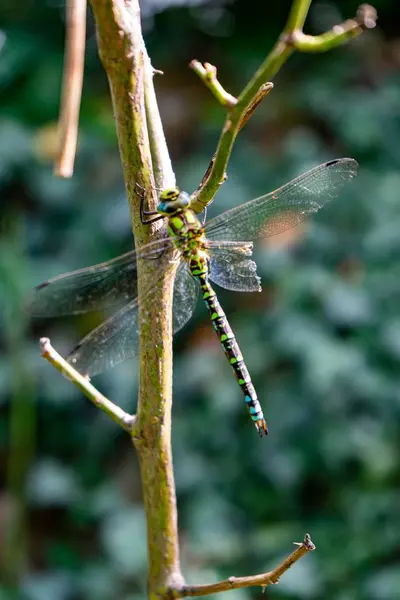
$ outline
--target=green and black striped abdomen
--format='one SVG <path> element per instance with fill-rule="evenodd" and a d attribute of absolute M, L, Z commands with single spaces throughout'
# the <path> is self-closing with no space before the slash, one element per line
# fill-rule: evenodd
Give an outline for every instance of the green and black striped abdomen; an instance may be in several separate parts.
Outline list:
<path fill-rule="evenodd" d="M 187 261 L 191 273 L 201 286 L 203 299 L 208 309 L 212 323 L 231 366 L 235 374 L 243 393 L 246 405 L 260 437 L 268 433 L 267 427 L 259 401 L 236 339 L 228 322 L 225 314 L 208 280 L 208 258 L 205 243 L 204 231 L 195 214 L 190 210 L 185 210 L 168 218 L 168 232 L 173 236 L 176 247 L 180 250 Z"/>
<path fill-rule="evenodd" d="M 267 435 L 268 431 L 261 407 L 259 402 L 247 368 L 245 364 L 238 344 L 224 312 L 219 302 L 215 292 L 208 281 L 207 272 L 200 274 L 191 272 L 197 278 L 201 286 L 203 299 L 208 309 L 213 326 L 217 334 L 229 362 L 235 374 L 244 395 L 245 402 L 251 417 L 260 436 Z"/>

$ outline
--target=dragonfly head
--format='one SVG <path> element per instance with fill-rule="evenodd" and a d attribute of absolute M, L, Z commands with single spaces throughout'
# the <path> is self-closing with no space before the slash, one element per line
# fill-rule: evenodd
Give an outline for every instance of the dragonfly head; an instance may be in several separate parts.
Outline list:
<path fill-rule="evenodd" d="M 174 214 L 182 211 L 189 207 L 190 203 L 190 199 L 189 195 L 185 191 L 181 191 L 177 188 L 171 188 L 163 191 L 160 195 L 160 200 L 156 211 L 165 216 L 170 216 Z"/>

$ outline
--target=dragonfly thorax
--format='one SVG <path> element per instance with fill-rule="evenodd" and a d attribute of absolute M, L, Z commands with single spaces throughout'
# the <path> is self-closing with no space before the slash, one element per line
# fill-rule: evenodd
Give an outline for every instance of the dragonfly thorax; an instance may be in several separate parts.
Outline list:
<path fill-rule="evenodd" d="M 190 199 L 189 194 L 176 188 L 171 188 L 163 191 L 160 195 L 160 201 L 157 207 L 157 212 L 165 216 L 170 216 L 183 211 L 189 207 L 190 203 Z"/>

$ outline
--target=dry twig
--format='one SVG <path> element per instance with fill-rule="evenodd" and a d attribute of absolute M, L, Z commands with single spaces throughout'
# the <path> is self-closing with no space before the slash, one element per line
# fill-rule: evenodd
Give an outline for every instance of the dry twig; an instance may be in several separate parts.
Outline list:
<path fill-rule="evenodd" d="M 263 589 L 269 585 L 278 583 L 280 578 L 292 565 L 309 552 L 316 550 L 309 534 L 306 534 L 302 543 L 295 543 L 298 547 L 279 565 L 274 569 L 266 573 L 252 576 L 242 577 L 232 577 L 214 584 L 209 584 L 190 586 L 183 586 L 176 597 L 201 596 L 218 593 L 240 588 L 248 587 L 261 586 Z"/>
<path fill-rule="evenodd" d="M 62 91 L 62 96 L 58 128 L 59 146 L 58 154 L 54 168 L 55 175 L 62 177 L 71 177 L 73 173 L 77 143 L 80 105 L 81 100 L 84 65 L 86 26 L 86 17 L 87 5 L 86 0 L 68 0 L 66 7 L 66 42 Z"/>

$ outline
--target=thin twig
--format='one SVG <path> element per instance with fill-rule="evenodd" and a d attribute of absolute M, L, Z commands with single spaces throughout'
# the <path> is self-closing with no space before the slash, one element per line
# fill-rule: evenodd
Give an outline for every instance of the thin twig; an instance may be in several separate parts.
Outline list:
<path fill-rule="evenodd" d="M 226 91 L 217 79 L 217 71 L 216 67 L 207 62 L 203 64 L 194 58 L 189 65 L 189 66 L 200 78 L 210 90 L 218 101 L 226 108 L 231 108 L 237 104 L 237 99 Z"/>
<path fill-rule="evenodd" d="M 260 89 L 253 99 L 251 103 L 244 113 L 242 118 L 239 124 L 238 132 L 240 131 L 251 117 L 261 102 L 264 98 L 274 87 L 273 83 L 269 82 L 262 85 Z M 214 154 L 202 179 L 200 183 L 199 189 L 201 189 L 205 181 L 207 180 L 215 161 L 216 154 Z M 220 184 L 220 186 L 227 179 L 226 173 Z"/>
<path fill-rule="evenodd" d="M 305 52 L 320 52 L 346 42 L 349 38 L 359 35 L 364 29 L 373 27 L 376 21 L 376 10 L 367 5 L 363 5 L 359 8 L 356 18 L 352 21 L 348 21 L 319 36 L 305 36 L 302 31 L 311 0 L 294 0 L 288 19 L 281 36 L 263 63 L 246 86 L 239 96 L 235 105 L 229 109 L 218 144 L 216 152 L 207 170 L 200 186 L 191 196 L 191 207 L 197 212 L 201 212 L 212 200 L 226 176 L 226 169 L 235 139 L 245 118 L 246 113 L 252 105 L 261 87 L 276 74 L 295 49 Z M 317 40 L 315 44 L 312 40 Z"/>
<path fill-rule="evenodd" d="M 162 72 L 153 69 L 146 51 L 144 65 L 144 88 L 146 116 L 148 132 L 155 184 L 158 190 L 175 187 L 176 183 L 175 176 L 172 166 L 164 133 L 153 82 L 154 74 Z"/>
<path fill-rule="evenodd" d="M 251 102 L 245 111 L 239 124 L 239 132 L 251 117 L 266 95 L 268 95 L 275 85 L 271 82 L 266 82 L 268 83 L 263 84 L 255 95 Z"/>
<path fill-rule="evenodd" d="M 228 591 L 234 589 L 249 587 L 260 586 L 264 588 L 269 585 L 276 584 L 280 578 L 292 565 L 309 552 L 316 550 L 309 534 L 306 534 L 303 542 L 295 545 L 299 546 L 279 565 L 274 569 L 266 573 L 245 577 L 231 577 L 225 580 L 212 584 L 206 584 L 190 586 L 183 586 L 175 597 L 201 596 Z"/>
<path fill-rule="evenodd" d="M 364 29 L 370 29 L 375 27 L 377 18 L 376 10 L 371 5 L 360 5 L 355 19 L 350 19 L 341 24 L 322 34 L 314 36 L 306 35 L 301 31 L 295 30 L 286 36 L 286 42 L 300 52 L 319 53 L 330 50 L 361 34 Z"/>
<path fill-rule="evenodd" d="M 135 416 L 129 414 L 113 403 L 102 394 L 92 385 L 88 379 L 79 373 L 53 348 L 48 338 L 40 338 L 40 347 L 42 356 L 49 362 L 63 375 L 71 381 L 100 409 L 110 417 L 126 431 L 131 432 L 135 421 Z"/>
<path fill-rule="evenodd" d="M 55 175 L 62 177 L 71 177 L 73 173 L 77 142 L 80 106 L 81 99 L 84 65 L 86 26 L 86 18 L 87 4 L 86 0 L 68 0 L 66 7 L 66 42 L 61 104 L 58 129 L 59 137 L 59 150 L 54 169 Z"/>

